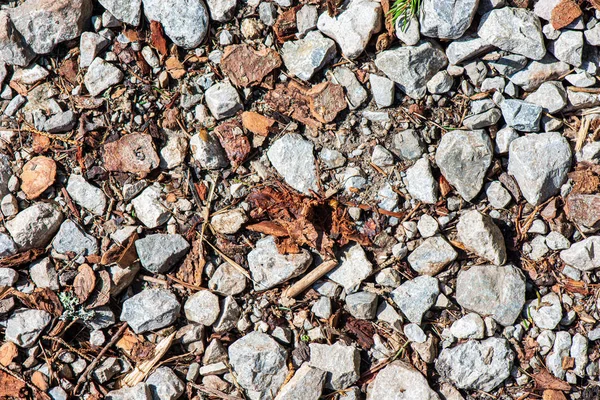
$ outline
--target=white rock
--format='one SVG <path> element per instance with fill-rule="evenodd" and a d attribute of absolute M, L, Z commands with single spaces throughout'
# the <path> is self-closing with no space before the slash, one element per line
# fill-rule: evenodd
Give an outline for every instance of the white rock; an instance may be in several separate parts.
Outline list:
<path fill-rule="evenodd" d="M 101 216 L 106 208 L 106 196 L 103 191 L 87 182 L 81 175 L 70 174 L 66 189 L 73 201 L 93 214 Z"/>
<path fill-rule="evenodd" d="M 313 144 L 298 134 L 286 134 L 272 144 L 267 153 L 270 162 L 277 171 L 291 187 L 306 195 L 310 195 L 312 191 L 318 192 L 318 178 L 316 172 L 315 159 L 313 153 Z"/>

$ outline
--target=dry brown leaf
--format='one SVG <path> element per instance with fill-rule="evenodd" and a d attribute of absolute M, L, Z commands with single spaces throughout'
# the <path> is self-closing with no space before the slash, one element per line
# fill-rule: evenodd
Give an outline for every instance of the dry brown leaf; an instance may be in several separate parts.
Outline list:
<path fill-rule="evenodd" d="M 296 17 L 297 12 L 302 8 L 302 4 L 297 6 L 289 9 L 281 14 L 273 26 L 273 30 L 277 37 L 278 43 L 283 43 L 286 41 L 295 39 L 297 30 Z"/>
<path fill-rule="evenodd" d="M 27 398 L 27 394 L 26 385 L 24 381 L 20 380 L 5 372 L 0 370 L 0 398 L 5 399 L 5 398 L 10 399 L 23 399 Z"/>
<path fill-rule="evenodd" d="M 74 280 L 73 286 L 75 294 L 81 303 L 84 303 L 88 298 L 94 289 L 96 285 L 96 277 L 94 272 L 92 268 L 87 264 L 82 264 L 78 269 L 78 273 Z"/>
<path fill-rule="evenodd" d="M 191 285 L 198 286 L 202 286 L 202 275 L 204 267 L 206 263 L 203 244 L 201 240 L 198 239 L 193 241 L 191 251 L 186 256 L 182 264 L 176 272 L 176 277 L 181 280 Z"/>
<path fill-rule="evenodd" d="M 28 199 L 34 199 L 38 197 L 55 182 L 56 174 L 56 164 L 54 160 L 44 156 L 38 156 L 33 158 L 24 165 L 22 174 L 21 175 L 21 188 L 26 195 Z"/>
<path fill-rule="evenodd" d="M 365 350 L 370 349 L 374 344 L 373 336 L 375 335 L 376 331 L 371 322 L 365 320 L 361 320 L 352 318 L 348 318 L 348 319 L 345 325 L 345 329 L 355 336 L 359 345 Z"/>
<path fill-rule="evenodd" d="M 128 327 L 124 333 L 115 345 L 119 349 L 129 356 L 130 356 L 134 347 L 138 344 L 142 342 L 134 332 Z"/>
<path fill-rule="evenodd" d="M 233 166 L 236 167 L 242 164 L 246 159 L 251 151 L 251 147 L 248 138 L 244 133 L 242 127 L 237 120 L 233 120 L 221 124 L 214 131 Z"/>
<path fill-rule="evenodd" d="M 170 75 L 175 79 L 179 79 L 183 77 L 186 73 L 185 67 L 184 66 L 176 57 L 172 56 L 173 57 L 168 58 L 165 64 L 167 70 Z"/>
<path fill-rule="evenodd" d="M 38 388 L 43 391 L 47 391 L 49 388 L 49 386 L 43 374 L 39 371 L 34 371 L 34 372 L 31 377 L 31 383 Z"/>
<path fill-rule="evenodd" d="M 566 396 L 560 391 L 554 390 L 545 390 L 543 393 L 543 400 L 566 400 Z"/>
<path fill-rule="evenodd" d="M 274 221 L 263 221 L 258 223 L 246 226 L 246 229 L 256 232 L 262 233 L 266 235 L 271 235 L 277 237 L 284 237 L 288 236 L 288 231 L 282 226 L 278 223 Z"/>
<path fill-rule="evenodd" d="M 18 354 L 18 349 L 16 345 L 12 342 L 6 341 L 0 348 L 0 365 L 7 367 L 14 359 Z"/>
<path fill-rule="evenodd" d="M 106 270 L 102 270 L 98 272 L 99 278 L 93 291 L 89 298 L 89 304 L 86 308 L 91 309 L 96 308 L 107 304 L 110 300 L 110 291 L 112 285 L 110 275 Z"/>
<path fill-rule="evenodd" d="M 77 63 L 72 59 L 68 59 L 63 62 L 58 69 L 57 73 L 72 84 L 75 85 L 77 84 L 77 77 L 79 68 Z"/>
<path fill-rule="evenodd" d="M 43 310 L 57 317 L 62 315 L 63 311 L 63 307 L 57 295 L 53 291 L 48 288 L 38 288 L 32 293 L 28 294 L 13 290 L 11 293 L 21 301 L 27 308 Z"/>
<path fill-rule="evenodd" d="M 0 267 L 15 267 L 19 266 L 23 264 L 30 263 L 34 261 L 46 252 L 44 249 L 32 249 L 1 259 L 0 260 Z"/>
<path fill-rule="evenodd" d="M 157 21 L 152 21 L 150 26 L 151 32 L 150 43 L 161 55 L 166 56 L 168 53 L 167 43 L 161 23 Z"/>
<path fill-rule="evenodd" d="M 571 389 L 571 385 L 565 381 L 557 378 L 553 375 L 546 369 L 542 369 L 532 375 L 534 380 L 536 389 L 540 390 L 544 390 L 548 389 L 555 390 L 568 391 Z"/>
<path fill-rule="evenodd" d="M 156 345 L 152 343 L 148 342 L 138 342 L 133 345 L 130 356 L 135 362 L 142 362 L 150 359 L 155 356 L 155 351 Z"/>

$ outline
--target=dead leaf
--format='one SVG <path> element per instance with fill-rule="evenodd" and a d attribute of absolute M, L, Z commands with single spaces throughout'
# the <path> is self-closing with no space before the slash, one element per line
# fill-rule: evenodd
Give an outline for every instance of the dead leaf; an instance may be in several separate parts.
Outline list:
<path fill-rule="evenodd" d="M 104 147 L 103 159 L 105 169 L 109 171 L 115 171 L 135 173 L 143 177 L 158 166 L 160 161 L 155 149 L 154 144 L 150 135 L 141 133 L 132 133 L 124 136 L 119 140 L 105 144 Z"/>
<path fill-rule="evenodd" d="M 23 399 L 27 398 L 27 394 L 26 385 L 24 381 L 20 380 L 5 372 L 0 370 L 0 398 L 4 399 L 5 398 L 10 399 L 14 398 L 19 399 Z"/>
<path fill-rule="evenodd" d="M 283 43 L 286 41 L 296 39 L 297 26 L 296 21 L 296 15 L 298 11 L 302 8 L 302 4 L 297 6 L 289 9 L 280 14 L 277 20 L 273 26 L 273 30 L 277 37 L 278 43 Z"/>
<path fill-rule="evenodd" d="M 185 67 L 184 66 L 176 57 L 172 56 L 173 57 L 168 58 L 165 64 L 167 70 L 170 75 L 175 79 L 179 79 L 183 77 L 186 73 Z"/>
<path fill-rule="evenodd" d="M 561 361 L 561 365 L 562 369 L 566 371 L 569 370 L 573 369 L 575 365 L 575 359 L 572 357 L 563 357 Z"/>
<path fill-rule="evenodd" d="M 6 367 L 17 357 L 18 353 L 18 348 L 13 342 L 7 341 L 0 347 L 0 365 Z"/>
<path fill-rule="evenodd" d="M 133 332 L 130 328 L 127 328 L 121 337 L 116 343 L 115 346 L 129 356 L 131 356 L 132 351 L 134 347 L 138 344 L 142 342 Z"/>
<path fill-rule="evenodd" d="M 445 198 L 452 191 L 452 187 L 450 184 L 443 175 L 440 174 L 439 178 L 438 179 L 441 196 Z"/>
<path fill-rule="evenodd" d="M 273 132 L 277 121 L 271 118 L 267 117 L 255 112 L 247 111 L 242 113 L 241 118 L 243 127 L 247 130 L 257 135 L 266 136 Z"/>
<path fill-rule="evenodd" d="M 532 375 L 534 380 L 536 389 L 540 390 L 544 390 L 548 389 L 555 390 L 568 391 L 571 389 L 571 385 L 565 381 L 557 378 L 553 375 L 546 369 L 542 369 Z"/>
<path fill-rule="evenodd" d="M 78 269 L 78 273 L 73 282 L 74 290 L 75 294 L 81 303 L 85 302 L 93 291 L 96 284 L 96 277 L 94 272 L 92 268 L 87 264 L 82 264 Z"/>
<path fill-rule="evenodd" d="M 565 396 L 561 391 L 553 390 L 545 390 L 543 393 L 543 400 L 567 400 Z"/>
<path fill-rule="evenodd" d="M 39 389 L 43 391 L 47 391 L 49 388 L 49 386 L 43 374 L 39 371 L 34 371 L 31 377 L 31 383 Z"/>
<path fill-rule="evenodd" d="M 349 317 L 344 327 L 349 332 L 356 337 L 358 344 L 365 350 L 369 350 L 374 344 L 373 336 L 375 335 L 376 331 L 371 322 L 364 320 L 356 319 Z"/>
<path fill-rule="evenodd" d="M 161 55 L 166 56 L 168 52 L 167 44 L 163 28 L 160 22 L 156 21 L 151 21 L 150 27 L 151 31 L 150 43 Z"/>
<path fill-rule="evenodd" d="M 56 174 L 56 164 L 54 160 L 44 156 L 38 156 L 33 158 L 24 165 L 22 174 L 21 175 L 21 188 L 26 195 L 28 199 L 34 199 L 38 197 L 55 182 Z"/>
<path fill-rule="evenodd" d="M 256 232 L 262 233 L 266 235 L 271 235 L 277 237 L 285 237 L 289 235 L 287 230 L 275 221 L 263 221 L 256 224 L 246 226 L 246 229 Z"/>
<path fill-rule="evenodd" d="M 91 309 L 99 307 L 107 304 L 110 300 L 110 292 L 112 284 L 111 283 L 110 274 L 106 270 L 102 270 L 98 272 L 99 278 L 94 289 L 94 290 L 89 298 L 89 305 L 85 308 Z"/>
<path fill-rule="evenodd" d="M 186 256 L 182 264 L 177 271 L 176 276 L 179 279 L 191 285 L 198 286 L 202 286 L 202 276 L 204 267 L 206 263 L 204 252 L 204 248 L 201 239 L 193 240 L 191 251 Z"/>
<path fill-rule="evenodd" d="M 79 68 L 77 63 L 73 59 L 68 59 L 63 62 L 60 66 L 57 71 L 58 75 L 62 77 L 72 84 L 77 86 L 77 77 Z"/>
<path fill-rule="evenodd" d="M 31 249 L 26 251 L 7 257 L 0 259 L 0 267 L 16 267 L 24 264 L 33 262 L 46 252 L 44 249 Z"/>
<path fill-rule="evenodd" d="M 551 16 L 551 23 L 554 29 L 558 30 L 564 28 L 570 24 L 582 15 L 582 10 L 576 2 L 572 0 L 562 0 L 552 9 Z"/>
<path fill-rule="evenodd" d="M 251 147 L 248 138 L 244 133 L 242 127 L 237 120 L 233 120 L 220 124 L 214 131 L 233 166 L 236 167 L 242 164 L 246 159 L 251 151 Z"/>
<path fill-rule="evenodd" d="M 225 48 L 220 65 L 223 72 L 231 81 L 235 86 L 242 87 L 254 86 L 259 84 L 271 73 L 282 65 L 282 61 L 277 51 L 267 48 L 257 51 L 247 44 L 232 45 Z"/>

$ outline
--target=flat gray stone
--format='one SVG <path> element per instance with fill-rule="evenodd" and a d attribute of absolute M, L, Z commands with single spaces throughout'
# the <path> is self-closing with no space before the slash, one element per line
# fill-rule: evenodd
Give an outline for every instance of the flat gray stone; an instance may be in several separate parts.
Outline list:
<path fill-rule="evenodd" d="M 493 155 L 493 151 L 491 141 L 487 133 L 483 130 L 467 131 L 455 130 L 445 134 L 440 141 L 436 154 L 436 162 L 442 173 L 447 180 L 466 201 L 471 201 L 480 191 L 482 187 L 486 172 L 491 163 Z"/>
<path fill-rule="evenodd" d="M 28 45 L 23 37 L 15 27 L 10 18 L 8 12 L 4 11 L 0 11 L 0 62 L 11 65 L 22 66 L 27 66 L 34 57 L 34 53 Z M 0 84 L 1 84 L 4 79 L 1 79 Z"/>
<path fill-rule="evenodd" d="M 412 269 L 420 274 L 434 276 L 440 272 L 449 264 L 457 258 L 458 254 L 450 244 L 441 236 L 435 236 L 427 239 L 411 252 L 407 259 Z"/>
<path fill-rule="evenodd" d="M 326 372 L 326 378 L 325 387 L 334 390 L 342 390 L 347 388 L 356 382 L 360 376 L 360 351 L 353 346 L 346 346 L 339 341 L 331 345 L 313 343 L 309 344 L 310 350 L 310 355 L 309 366 L 313 367 Z"/>
<path fill-rule="evenodd" d="M 450 42 L 446 50 L 446 54 L 451 65 L 457 65 L 490 51 L 495 47 L 483 39 L 475 35 L 469 35 Z"/>
<path fill-rule="evenodd" d="M 216 321 L 220 314 L 219 297 L 207 290 L 203 290 L 194 294 L 187 299 L 184 306 L 184 309 L 186 317 L 190 322 L 198 323 L 207 326 L 211 326 Z"/>
<path fill-rule="evenodd" d="M 210 15 L 213 20 L 220 22 L 225 22 L 231 20 L 234 16 L 238 1 L 239 0 L 207 0 L 207 4 L 210 11 Z"/>
<path fill-rule="evenodd" d="M 306 81 L 310 80 L 315 73 L 331 62 L 337 53 L 334 40 L 324 37 L 319 31 L 311 31 L 302 39 L 294 41 L 286 41 L 282 47 L 281 53 L 284 63 L 290 74 Z"/>
<path fill-rule="evenodd" d="M 239 111 L 243 109 L 243 106 L 237 90 L 227 81 L 223 82 L 220 82 L 210 87 L 205 93 L 205 97 L 206 103 L 213 116 L 218 120 L 230 117 L 234 115 Z"/>
<path fill-rule="evenodd" d="M 416 161 L 414 165 L 407 169 L 405 178 L 406 188 L 413 199 L 428 204 L 434 204 L 437 202 L 438 194 L 438 184 L 433 176 L 428 159 L 425 157 Z"/>
<path fill-rule="evenodd" d="M 141 191 L 143 192 L 130 201 L 133 206 L 137 217 L 146 227 L 151 229 L 155 228 L 167 222 L 170 217 L 170 213 L 163 203 L 161 197 L 161 189 L 156 186 L 151 186 Z"/>
<path fill-rule="evenodd" d="M 507 254 L 503 235 L 490 216 L 482 214 L 475 210 L 470 210 L 460 216 L 459 222 L 456 227 L 457 228 L 458 240 L 462 242 L 467 249 L 473 252 L 477 255 L 496 265 L 502 265 L 506 262 Z"/>
<path fill-rule="evenodd" d="M 505 266 L 481 265 L 473 266 L 469 269 L 460 271 L 458 275 L 456 289 L 456 300 L 464 308 L 475 312 L 483 316 L 491 316 L 496 321 L 504 326 L 512 325 L 520 314 L 525 302 L 525 278 L 519 269 L 510 264 Z"/>
<path fill-rule="evenodd" d="M 423 0 L 420 12 L 420 27 L 421 33 L 425 36 L 443 39 L 459 39 L 471 25 L 480 0 Z"/>
<path fill-rule="evenodd" d="M 141 10 L 142 0 L 99 0 L 99 3 L 116 18 L 121 21 L 133 26 L 138 26 L 141 19 Z"/>
<path fill-rule="evenodd" d="M 350 68 L 342 66 L 336 68 L 333 72 L 334 77 L 338 84 L 342 85 L 344 87 L 348 104 L 350 110 L 358 109 L 366 100 L 368 96 L 368 93 L 360 83 Z"/>
<path fill-rule="evenodd" d="M 510 81 L 519 86 L 525 91 L 532 91 L 536 89 L 544 82 L 557 79 L 570 71 L 570 66 L 564 62 L 556 60 L 551 54 L 547 54 L 545 57 L 538 61 L 536 60 L 531 61 L 526 67 L 511 74 L 508 70 L 506 73 L 509 77 Z"/>
<path fill-rule="evenodd" d="M 557 81 L 543 82 L 537 90 L 526 97 L 524 101 L 541 106 L 544 112 L 552 114 L 559 112 L 567 105 L 567 93 L 562 83 Z"/>
<path fill-rule="evenodd" d="M 164 29 L 165 34 L 177 45 L 186 49 L 191 49 L 197 47 L 204 41 L 209 29 L 209 14 L 206 6 L 203 0 L 174 0 L 167 2 L 160 0 L 143 0 L 143 9 L 146 16 L 149 21 L 157 21 L 161 23 Z"/>
<path fill-rule="evenodd" d="M 570 147 L 566 139 L 560 134 L 556 132 L 549 132 L 537 134 L 531 134 L 516 139 L 510 143 L 508 173 L 514 176 L 523 195 L 530 204 L 538 205 L 559 192 L 562 185 L 566 180 L 571 163 L 572 156 Z"/>
<path fill-rule="evenodd" d="M 212 290 L 226 296 L 233 296 L 245 291 L 247 278 L 234 267 L 228 263 L 224 263 L 218 267 L 211 277 L 208 283 L 208 287 Z"/>
<path fill-rule="evenodd" d="M 33 205 L 20 212 L 15 218 L 6 222 L 6 227 L 14 241 L 21 250 L 27 250 L 33 248 L 43 248 L 48 244 L 60 226 L 63 220 L 63 214 L 58 208 L 49 203 L 42 203 L 40 202 Z"/>
<path fill-rule="evenodd" d="M 53 317 L 47 312 L 42 310 L 26 309 L 15 310 L 7 321 L 5 333 L 5 340 L 12 342 L 20 347 L 27 348 L 34 346 L 42 332 L 51 321 Z"/>
<path fill-rule="evenodd" d="M 123 304 L 120 320 L 128 323 L 135 333 L 138 334 L 153 330 L 157 330 L 170 325 L 176 320 L 179 315 L 181 306 L 175 295 L 167 290 L 159 289 L 146 289 L 126 300 Z"/>
<path fill-rule="evenodd" d="M 378 298 L 377 294 L 369 292 L 363 291 L 350 294 L 346 296 L 346 309 L 354 318 L 370 320 L 375 318 L 377 309 Z"/>
<path fill-rule="evenodd" d="M 485 334 L 485 326 L 484 321 L 478 314 L 474 313 L 470 313 L 455 321 L 450 327 L 450 331 L 455 338 L 462 339 L 483 339 Z"/>
<path fill-rule="evenodd" d="M 391 293 L 391 297 L 398 306 L 407 319 L 413 323 L 420 325 L 424 314 L 434 305 L 440 292 L 439 287 L 438 280 L 430 276 L 424 275 L 416 277 L 412 280 L 405 282 Z"/>
<path fill-rule="evenodd" d="M 123 80 L 124 76 L 123 72 L 118 68 L 98 57 L 90 64 L 90 65 L 84 77 L 84 83 L 89 93 L 93 96 L 97 96 L 106 90 L 119 83 Z"/>
<path fill-rule="evenodd" d="M 548 50 L 559 60 L 571 65 L 578 67 L 582 65 L 584 42 L 583 32 L 580 31 L 563 29 L 559 37 L 548 46 Z"/>
<path fill-rule="evenodd" d="M 178 262 L 186 255 L 190 248 L 189 243 L 180 234 L 152 234 L 135 241 L 136 250 L 142 267 L 153 273 L 166 273 Z"/>
<path fill-rule="evenodd" d="M 314 145 L 299 134 L 290 133 L 275 141 L 267 151 L 267 156 L 272 165 L 290 186 L 303 194 L 310 195 L 312 191 L 318 192 L 318 181 L 313 150 Z"/>
<path fill-rule="evenodd" d="M 341 252 L 338 257 L 340 264 L 326 275 L 329 279 L 344 287 L 346 293 L 351 293 L 357 290 L 363 280 L 369 276 L 373 270 L 372 264 L 368 259 L 363 249 L 358 243 L 354 245 L 345 247 Z"/>
<path fill-rule="evenodd" d="M 146 383 L 142 382 L 132 387 L 126 387 L 121 389 L 109 391 L 104 399 L 108 400 L 154 400 L 151 393 L 150 388 Z"/>
<path fill-rule="evenodd" d="M 553 330 L 557 327 L 563 317 L 563 312 L 560 299 L 556 293 L 551 292 L 541 298 L 540 301 L 534 300 L 529 303 L 528 310 L 528 314 L 532 319 L 536 326 L 541 329 Z"/>
<path fill-rule="evenodd" d="M 394 82 L 389 79 L 385 77 L 374 74 L 370 74 L 369 79 L 371 86 L 371 93 L 376 103 L 379 108 L 384 108 L 393 105 L 394 101 L 395 90 L 395 86 Z"/>
<path fill-rule="evenodd" d="M 417 160 L 424 154 L 425 150 L 423 142 L 418 132 L 412 129 L 408 129 L 399 132 L 394 135 L 392 139 L 392 146 L 391 151 L 399 157 L 403 159 L 412 161 Z"/>
<path fill-rule="evenodd" d="M 87 234 L 83 228 L 74 222 L 67 219 L 61 225 L 57 233 L 52 242 L 52 245 L 55 251 L 61 254 L 74 253 L 78 259 L 80 257 L 85 257 L 93 254 L 97 254 L 99 249 L 97 240 L 94 236 Z"/>
<path fill-rule="evenodd" d="M 367 400 L 396 400 L 404 398 L 414 400 L 439 400 L 440 398 L 436 392 L 430 387 L 425 376 L 411 365 L 402 361 L 397 360 L 389 364 L 384 368 L 378 372 L 375 378 L 367 387 Z"/>
<path fill-rule="evenodd" d="M 503 117 L 507 125 L 521 132 L 538 132 L 543 109 L 539 105 L 530 103 L 522 100 L 510 99 L 505 99 L 500 105 Z"/>
<path fill-rule="evenodd" d="M 194 160 L 198 162 L 202 168 L 205 168 L 211 170 L 215 170 L 227 167 L 229 162 L 221 145 L 217 137 L 209 132 L 205 141 L 205 138 L 199 134 L 192 136 L 190 140 L 190 149 Z"/>
<path fill-rule="evenodd" d="M 70 174 L 66 189 L 73 201 L 93 214 L 99 216 L 103 215 L 107 204 L 106 196 L 101 189 L 87 182 L 82 175 Z"/>
<path fill-rule="evenodd" d="M 600 236 L 591 236 L 573 244 L 567 249 L 560 252 L 560 257 L 563 262 L 581 271 L 592 271 L 600 267 Z"/>
<path fill-rule="evenodd" d="M 153 400 L 175 400 L 181 397 L 185 390 L 185 385 L 181 379 L 175 374 L 171 368 L 165 367 L 164 366 L 158 368 L 147 378 L 146 383 L 150 390 Z"/>
<path fill-rule="evenodd" d="M 308 363 L 304 363 L 294 374 L 294 375 L 282 388 L 275 398 L 275 400 L 307 400 L 320 399 L 325 381 L 326 372 L 317 368 L 309 366 Z"/>

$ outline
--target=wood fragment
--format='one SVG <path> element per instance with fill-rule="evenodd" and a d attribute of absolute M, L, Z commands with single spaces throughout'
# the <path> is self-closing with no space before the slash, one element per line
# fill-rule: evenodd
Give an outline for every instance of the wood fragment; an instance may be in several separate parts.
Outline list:
<path fill-rule="evenodd" d="M 172 334 L 162 339 L 154 349 L 154 355 L 150 360 L 143 361 L 136 366 L 133 371 L 128 374 L 119 381 L 120 387 L 126 386 L 131 387 L 143 381 L 153 368 L 160 360 L 169 349 L 177 332 L 173 332 Z"/>
<path fill-rule="evenodd" d="M 322 263 L 303 277 L 303 278 L 296 282 L 283 293 L 282 297 L 287 298 L 293 298 L 297 296 L 303 292 L 311 286 L 315 282 L 320 278 L 329 272 L 338 265 L 337 260 L 329 260 Z"/>

